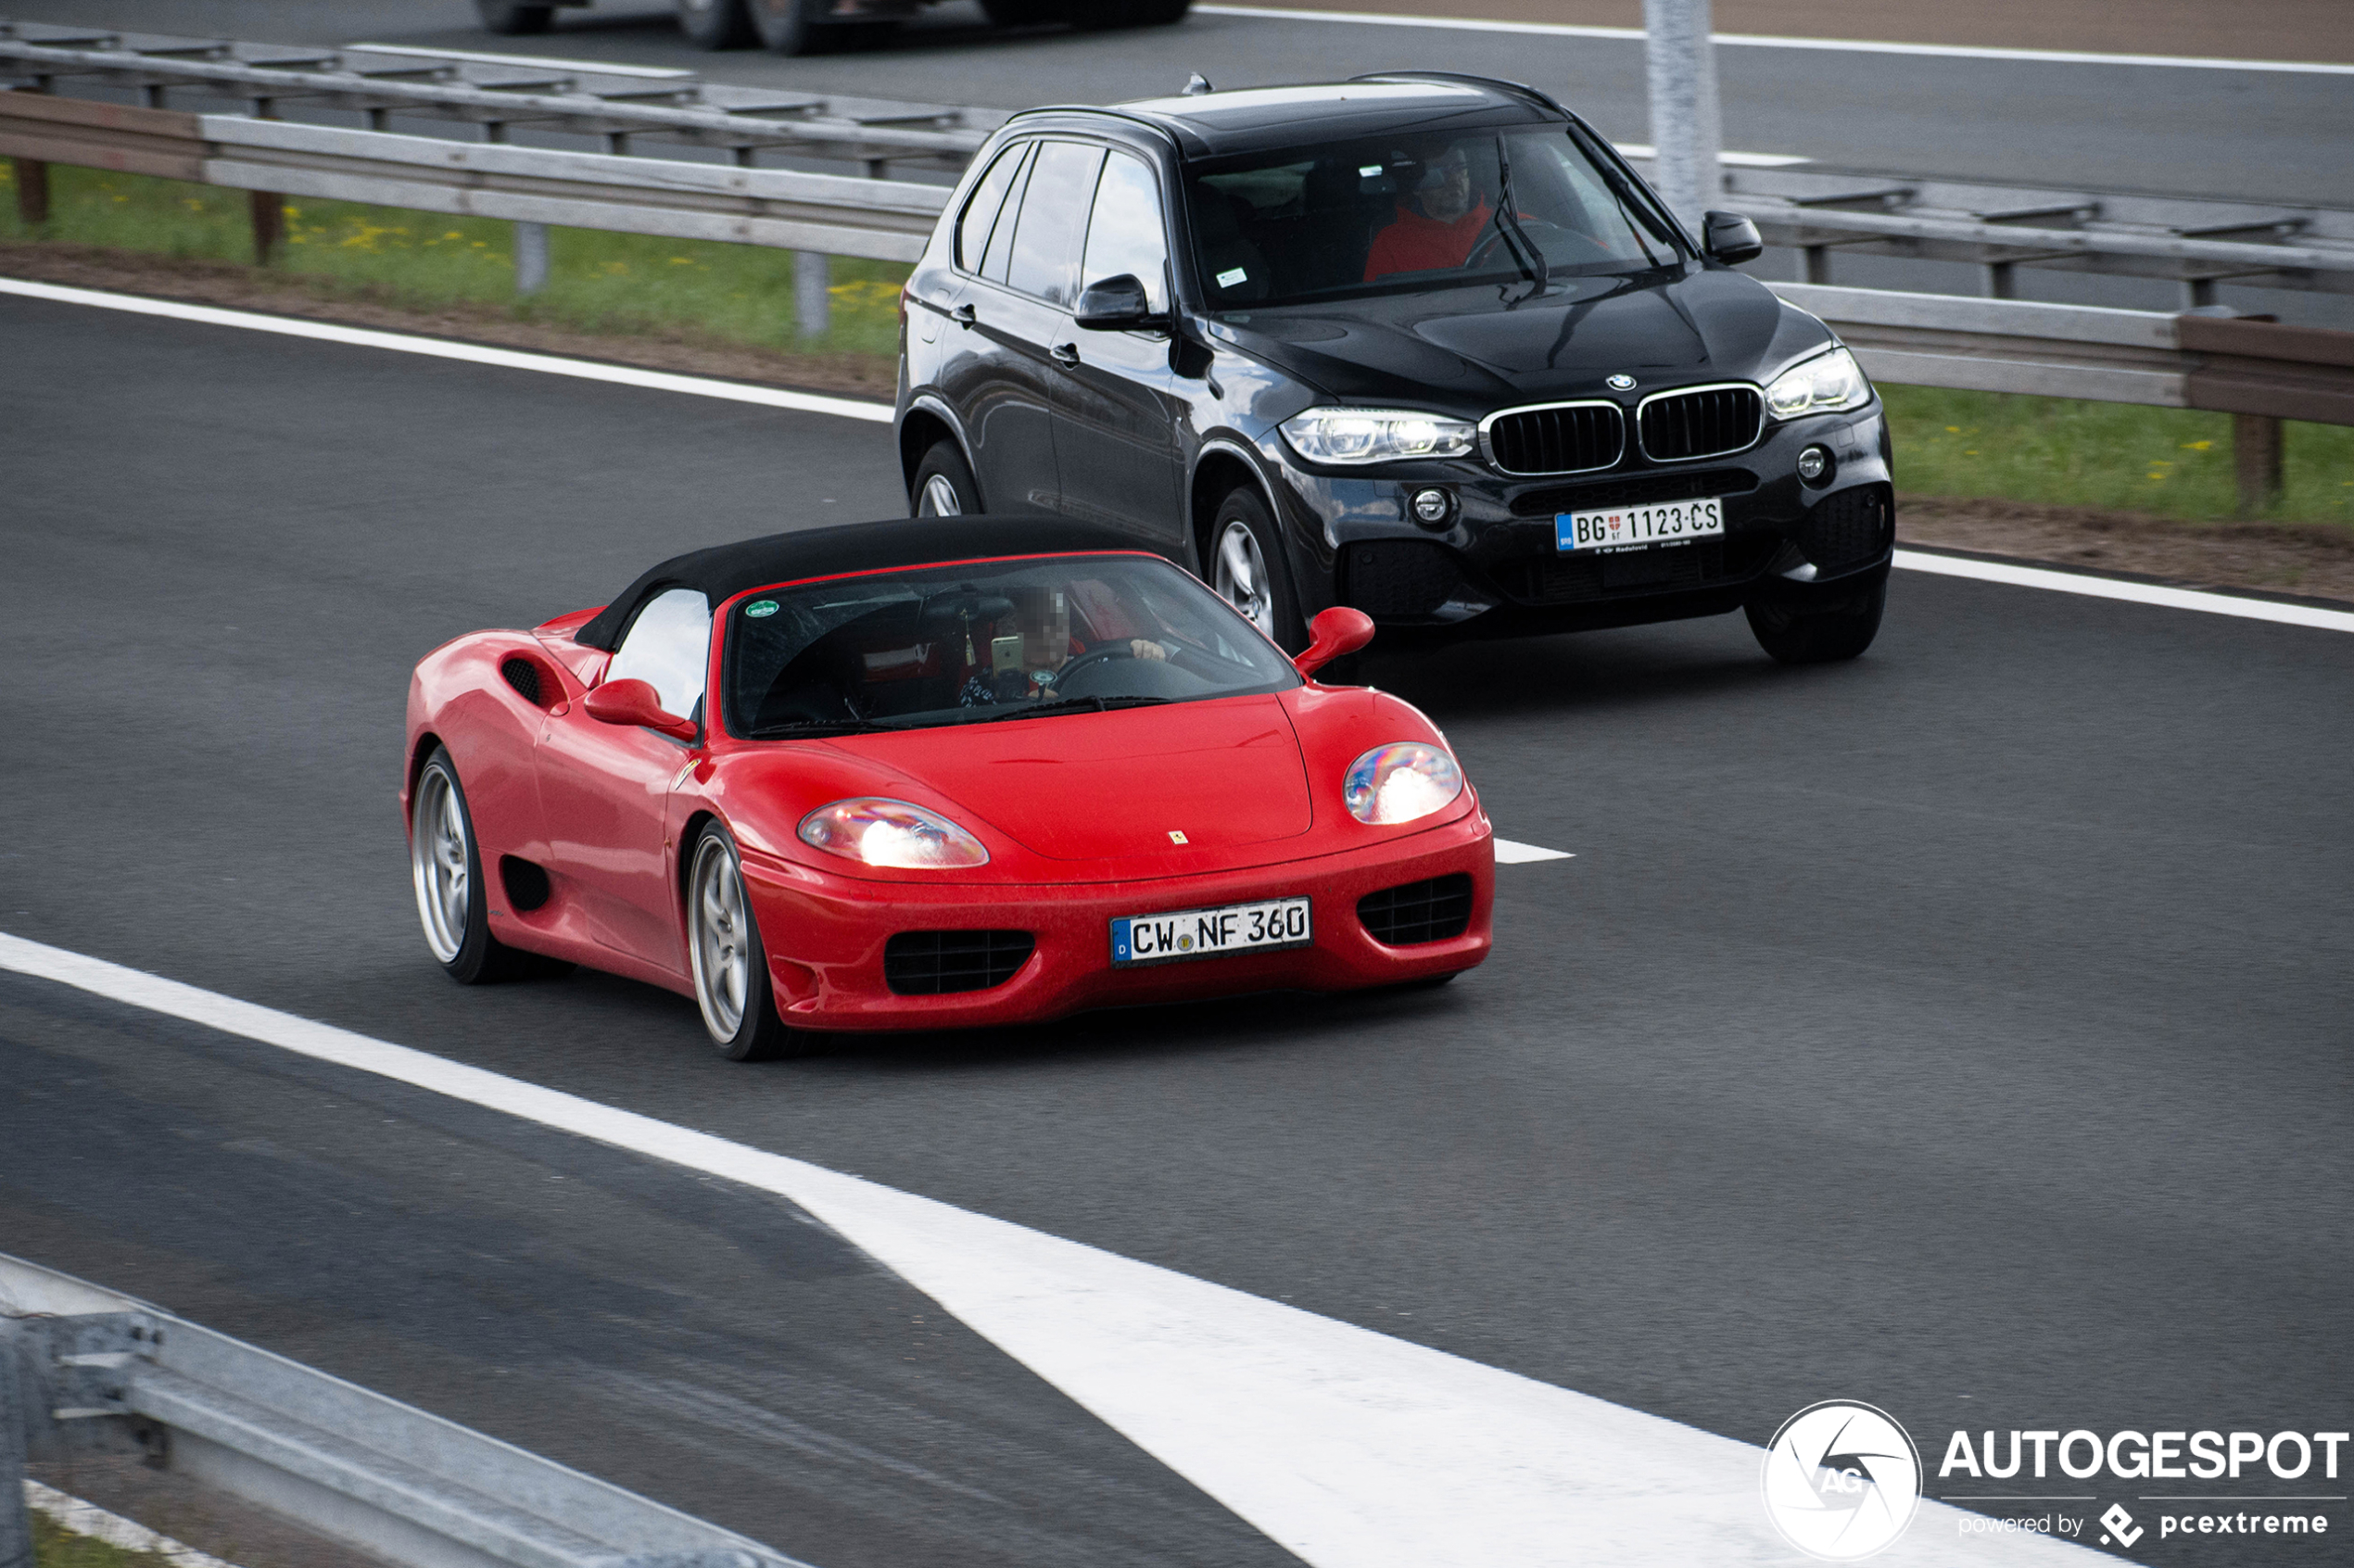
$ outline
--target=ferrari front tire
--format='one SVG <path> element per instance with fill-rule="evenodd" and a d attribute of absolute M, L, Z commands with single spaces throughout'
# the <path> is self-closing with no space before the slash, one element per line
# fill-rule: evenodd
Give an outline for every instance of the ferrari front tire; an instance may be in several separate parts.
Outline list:
<path fill-rule="evenodd" d="M 715 823 L 705 825 L 694 847 L 688 882 L 688 935 L 695 995 L 707 1030 L 719 1054 L 729 1060 L 753 1061 L 796 1054 L 805 1047 L 777 1012 L 764 946 L 745 892 L 738 849 L 727 829 Z"/>
<path fill-rule="evenodd" d="M 410 841 L 414 891 L 428 948 L 449 975 L 462 984 L 490 983 L 513 978 L 530 970 L 531 957 L 499 942 L 489 931 L 481 852 L 456 768 L 446 748 L 437 746 L 421 771 L 412 792 Z"/>

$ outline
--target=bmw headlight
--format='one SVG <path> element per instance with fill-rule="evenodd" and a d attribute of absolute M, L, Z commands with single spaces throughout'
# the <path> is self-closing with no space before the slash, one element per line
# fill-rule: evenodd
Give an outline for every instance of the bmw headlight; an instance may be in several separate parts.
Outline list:
<path fill-rule="evenodd" d="M 1281 429 L 1293 449 L 1310 462 L 1334 464 L 1361 464 L 1405 459 L 1463 456 L 1474 451 L 1476 431 L 1471 423 L 1417 411 L 1355 408 L 1319 408 L 1307 411 L 1283 423 Z"/>
<path fill-rule="evenodd" d="M 1839 347 L 1791 368 L 1775 379 L 1766 390 L 1766 404 L 1774 418 L 1788 419 L 1809 413 L 1840 411 L 1862 406 L 1871 396 L 1871 387 L 1849 350 Z"/>
<path fill-rule="evenodd" d="M 1459 765 L 1443 747 L 1423 742 L 1398 742 L 1376 748 L 1361 755 L 1348 769 L 1344 781 L 1344 800 L 1352 816 L 1367 825 L 1394 825 L 1416 820 L 1442 810 L 1459 796 L 1464 784 Z"/>
<path fill-rule="evenodd" d="M 833 803 L 810 813 L 799 825 L 798 837 L 810 846 L 871 866 L 904 868 L 957 868 L 986 865 L 991 858 L 985 847 L 965 828 L 937 814 L 905 803 L 881 798 L 854 798 Z"/>

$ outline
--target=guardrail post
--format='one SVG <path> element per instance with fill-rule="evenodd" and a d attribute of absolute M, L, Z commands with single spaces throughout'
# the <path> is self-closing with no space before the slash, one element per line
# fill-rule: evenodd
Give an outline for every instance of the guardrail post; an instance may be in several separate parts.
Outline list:
<path fill-rule="evenodd" d="M 2007 260 L 1986 263 L 1987 297 L 2005 300 L 2016 298 L 2016 264 Z"/>
<path fill-rule="evenodd" d="M 33 1568 L 34 1559 L 24 1488 L 25 1464 L 32 1414 L 29 1405 L 32 1394 L 22 1374 L 19 1334 L 13 1324 L 0 1321 L 0 1568 Z"/>
<path fill-rule="evenodd" d="M 2278 502 L 2284 487 L 2284 431 L 2280 418 L 2262 414 L 2236 413 L 2233 414 L 2233 438 L 2239 511 L 2242 516 L 2256 516 Z"/>
<path fill-rule="evenodd" d="M 794 297 L 797 333 L 804 340 L 824 336 L 829 327 L 830 296 L 830 257 L 823 252 L 798 251 L 794 253 Z"/>
<path fill-rule="evenodd" d="M 1711 30 L 1712 0 L 1645 0 L 1647 74 L 1656 177 L 1661 193 L 1675 214 L 1695 235 L 1701 232 L 1702 211 L 1722 202 L 1720 108 Z"/>
<path fill-rule="evenodd" d="M 513 251 L 516 292 L 522 296 L 535 295 L 546 287 L 549 276 L 549 236 L 546 223 L 516 220 L 513 224 Z"/>
<path fill-rule="evenodd" d="M 284 238 L 283 196 L 277 193 L 252 191 L 249 195 L 249 209 L 256 266 L 266 267 L 272 264 Z"/>
<path fill-rule="evenodd" d="M 40 160 L 19 158 L 13 159 L 17 208 L 20 221 L 29 228 L 38 228 L 47 223 L 50 210 L 48 164 Z"/>

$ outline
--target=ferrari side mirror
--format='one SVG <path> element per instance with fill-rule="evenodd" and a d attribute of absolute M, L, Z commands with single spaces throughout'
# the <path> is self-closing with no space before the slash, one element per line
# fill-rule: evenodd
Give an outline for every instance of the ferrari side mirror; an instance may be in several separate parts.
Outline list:
<path fill-rule="evenodd" d="M 603 683 L 588 693 L 583 705 L 590 717 L 609 725 L 649 727 L 681 740 L 692 740 L 699 735 L 699 727 L 692 721 L 664 712 L 654 686 L 643 680 L 626 678 Z"/>
<path fill-rule="evenodd" d="M 1710 210 L 1703 214 L 1704 249 L 1713 259 L 1731 265 L 1753 259 L 1763 253 L 1762 238 L 1753 221 L 1744 214 L 1725 210 Z"/>
<path fill-rule="evenodd" d="M 1371 617 L 1361 611 L 1348 606 L 1335 606 L 1319 613 L 1310 624 L 1311 640 L 1310 647 L 1294 658 L 1295 667 L 1305 677 L 1340 658 L 1366 647 L 1374 637 L 1375 626 Z"/>

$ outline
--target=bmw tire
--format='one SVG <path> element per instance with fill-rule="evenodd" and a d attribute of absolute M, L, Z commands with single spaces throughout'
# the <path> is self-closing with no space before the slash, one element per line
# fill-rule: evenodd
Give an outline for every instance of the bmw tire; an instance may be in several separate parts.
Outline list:
<path fill-rule="evenodd" d="M 793 57 L 861 49 L 877 45 L 891 32 L 892 23 L 846 23 L 831 21 L 832 0 L 748 0 L 752 21 L 761 42 L 772 51 Z"/>
<path fill-rule="evenodd" d="M 1794 664 L 1839 662 L 1859 657 L 1874 641 L 1883 616 L 1887 588 L 1887 568 L 1882 568 L 1850 592 L 1823 603 L 1795 601 L 1769 595 L 1753 601 L 1745 607 L 1749 623 L 1763 650 L 1779 663 Z"/>
<path fill-rule="evenodd" d="M 1296 654 L 1305 649 L 1308 640 L 1275 525 L 1258 491 L 1246 485 L 1230 491 L 1216 511 L 1209 534 L 1205 575 L 1210 587 L 1287 653 Z"/>
<path fill-rule="evenodd" d="M 970 515 L 983 511 L 977 485 L 968 463 L 954 440 L 943 439 L 934 443 L 920 461 L 910 482 L 910 515 L 916 517 Z"/>
<path fill-rule="evenodd" d="M 733 1061 L 753 1061 L 800 1054 L 807 1048 L 805 1036 L 785 1026 L 777 1009 L 765 949 L 744 885 L 737 845 L 727 829 L 715 822 L 704 826 L 690 860 L 687 891 L 688 941 L 695 996 L 707 1030 L 720 1056 Z"/>
<path fill-rule="evenodd" d="M 531 972 L 544 962 L 499 942 L 489 931 L 482 854 L 454 764 L 446 748 L 436 746 L 411 790 L 410 842 L 413 887 L 428 947 L 447 973 L 462 984 L 495 983 Z"/>

